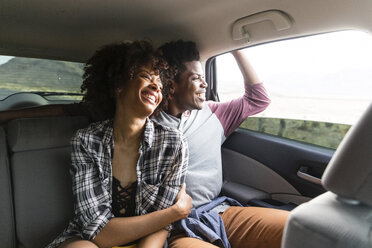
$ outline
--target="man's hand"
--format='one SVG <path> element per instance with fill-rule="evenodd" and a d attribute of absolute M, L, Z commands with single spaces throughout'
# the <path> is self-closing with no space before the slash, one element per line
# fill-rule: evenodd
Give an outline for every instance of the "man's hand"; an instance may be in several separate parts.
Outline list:
<path fill-rule="evenodd" d="M 176 198 L 175 203 L 173 206 L 176 210 L 180 217 L 179 219 L 181 219 L 186 218 L 189 214 L 192 207 L 192 199 L 186 192 L 186 186 L 184 185 L 182 185 L 178 194 Z"/>

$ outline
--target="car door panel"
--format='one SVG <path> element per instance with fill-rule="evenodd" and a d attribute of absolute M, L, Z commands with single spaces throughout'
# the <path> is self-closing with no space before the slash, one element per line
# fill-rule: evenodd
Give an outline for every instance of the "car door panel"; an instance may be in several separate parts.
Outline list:
<path fill-rule="evenodd" d="M 324 192 L 324 188 L 317 182 L 333 154 L 333 150 L 319 147 L 270 135 L 264 134 L 239 128 L 224 143 L 222 149 L 222 153 L 224 176 L 224 184 L 223 193 L 241 199 L 247 198 L 248 193 L 252 189 L 263 192 L 260 194 L 251 194 L 249 198 L 255 197 L 258 199 L 268 195 L 272 199 L 285 203 L 290 202 L 299 204 L 308 200 Z M 309 175 L 315 180 L 309 181 L 305 175 Z"/>
<path fill-rule="evenodd" d="M 224 167 L 223 173 L 225 182 L 225 193 L 227 191 L 233 192 L 233 186 L 238 187 L 237 185 L 244 185 L 248 182 L 250 187 L 256 190 L 267 193 L 262 195 L 267 198 L 259 197 L 262 199 L 267 199 L 268 194 L 272 199 L 275 194 L 283 194 L 299 196 L 301 195 L 295 188 L 276 172 L 256 160 L 239 153 L 228 148 L 222 148 L 222 156 Z M 256 195 L 251 193 L 251 196 L 249 200 L 255 199 L 259 199 Z"/>

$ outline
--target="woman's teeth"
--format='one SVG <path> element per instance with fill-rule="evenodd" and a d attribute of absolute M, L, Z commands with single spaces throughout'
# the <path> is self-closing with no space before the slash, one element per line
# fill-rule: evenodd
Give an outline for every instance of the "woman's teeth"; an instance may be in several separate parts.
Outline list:
<path fill-rule="evenodd" d="M 156 97 L 153 95 L 149 94 L 145 94 L 145 97 L 149 100 L 154 103 L 156 102 Z"/>

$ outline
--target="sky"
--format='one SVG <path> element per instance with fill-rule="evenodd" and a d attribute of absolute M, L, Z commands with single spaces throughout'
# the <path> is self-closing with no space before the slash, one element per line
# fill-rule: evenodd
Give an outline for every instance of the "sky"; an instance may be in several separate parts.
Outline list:
<path fill-rule="evenodd" d="M 7 62 L 12 58 L 14 57 L 11 56 L 0 56 L 0 65 L 6 63 Z"/>
<path fill-rule="evenodd" d="M 355 98 L 372 99 L 372 60 L 372 35 L 358 31 L 346 31 L 302 38 L 267 44 L 249 48 L 244 50 L 261 79 L 274 94 L 293 96 L 301 96 L 347 98 Z M 218 90 L 231 91 L 235 89 L 240 90 L 242 86 L 242 77 L 234 59 L 230 53 L 219 57 L 218 60 L 218 79 L 221 85 Z"/>

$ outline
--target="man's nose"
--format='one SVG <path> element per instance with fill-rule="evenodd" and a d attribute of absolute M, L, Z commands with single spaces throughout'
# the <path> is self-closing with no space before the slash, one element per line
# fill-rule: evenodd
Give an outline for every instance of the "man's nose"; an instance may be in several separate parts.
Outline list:
<path fill-rule="evenodd" d="M 201 83 L 202 81 L 201 87 L 203 88 L 207 88 L 208 86 L 208 85 L 204 78 L 201 78 Z"/>

